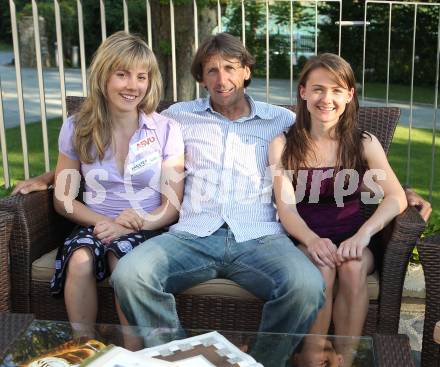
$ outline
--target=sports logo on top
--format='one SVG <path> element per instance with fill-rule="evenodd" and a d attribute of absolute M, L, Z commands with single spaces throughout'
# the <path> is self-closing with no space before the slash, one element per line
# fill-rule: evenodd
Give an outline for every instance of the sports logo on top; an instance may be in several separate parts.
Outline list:
<path fill-rule="evenodd" d="M 146 137 L 131 145 L 131 150 L 136 154 L 149 150 L 158 145 L 158 143 L 156 137 L 152 136 L 146 136 Z"/>

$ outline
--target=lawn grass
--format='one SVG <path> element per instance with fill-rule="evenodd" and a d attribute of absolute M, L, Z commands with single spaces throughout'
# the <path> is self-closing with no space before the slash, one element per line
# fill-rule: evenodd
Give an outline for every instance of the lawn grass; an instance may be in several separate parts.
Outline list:
<path fill-rule="evenodd" d="M 31 123 L 26 125 L 26 130 L 28 150 L 30 177 L 37 175 L 45 172 L 41 123 Z M 24 176 L 23 159 L 22 146 L 19 127 L 15 127 L 6 129 L 6 134 L 9 168 L 9 172 L 11 179 L 13 185 L 18 180 L 22 180 Z M 47 120 L 49 147 L 50 167 L 55 168 L 58 151 L 58 135 L 62 122 L 61 118 Z M 10 193 L 11 189 L 4 189 L 3 166 L 2 161 L 0 157 L 1 164 L 0 171 L 0 198 Z"/>
<path fill-rule="evenodd" d="M 429 195 L 429 184 L 431 168 L 431 158 L 432 130 L 412 128 L 412 135 L 410 167 L 410 186 L 418 193 L 427 199 Z M 389 160 L 401 183 L 405 183 L 406 177 L 408 127 L 399 126 L 396 130 L 389 154 Z M 35 176 L 44 172 L 44 160 L 41 125 L 40 123 L 26 124 L 28 140 L 30 175 Z M 18 180 L 23 179 L 23 159 L 19 127 L 6 129 L 10 174 L 12 185 Z M 432 198 L 433 214 L 424 233 L 440 232 L 440 170 L 437 170 L 433 190 Z M 51 168 L 55 167 L 58 151 L 58 134 L 62 122 L 60 118 L 48 120 L 48 132 Z M 3 170 L 1 165 L 0 170 L 0 197 L 8 195 L 12 189 L 4 189 Z M 439 167 L 440 157 L 440 131 L 436 136 L 436 154 L 435 158 L 436 166 Z"/>
<path fill-rule="evenodd" d="M 409 183 L 412 188 L 426 199 L 428 199 L 429 193 L 429 186 L 431 170 L 432 138 L 432 131 L 428 129 L 421 129 L 413 128 L 411 132 L 411 142 L 410 175 Z M 408 128 L 404 127 L 398 126 L 395 133 L 388 157 L 391 165 L 396 173 L 401 183 L 405 183 L 406 179 L 408 132 Z M 440 158 L 440 132 L 437 132 L 436 137 L 435 164 L 437 170 L 434 174 L 432 197 L 433 214 L 430 219 L 425 233 L 430 234 L 435 231 L 440 231 L 440 172 L 439 168 Z"/>
<path fill-rule="evenodd" d="M 410 92 L 411 90 L 410 85 L 394 84 L 390 84 L 389 91 L 389 100 L 399 102 L 410 102 Z M 414 86 L 413 95 L 413 103 L 419 103 L 434 104 L 434 99 L 435 88 L 426 86 Z M 365 83 L 365 98 L 370 98 L 386 100 L 386 84 L 378 83 Z M 359 96 L 361 96 L 361 92 L 359 92 Z M 440 103 L 440 97 L 439 100 Z"/>

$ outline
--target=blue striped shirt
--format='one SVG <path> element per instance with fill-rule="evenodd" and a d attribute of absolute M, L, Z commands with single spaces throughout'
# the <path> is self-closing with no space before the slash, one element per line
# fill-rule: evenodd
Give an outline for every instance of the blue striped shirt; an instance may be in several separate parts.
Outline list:
<path fill-rule="evenodd" d="M 285 108 L 255 101 L 247 96 L 251 109 L 250 115 L 233 121 L 214 111 L 210 105 L 209 98 L 199 99 L 193 101 L 177 103 L 162 113 L 176 120 L 181 127 L 185 148 L 185 188 L 179 222 L 169 229 L 183 231 L 202 237 L 208 236 L 217 230 L 226 222 L 231 229 L 237 242 L 241 242 L 272 234 L 284 233 L 283 228 L 276 218 L 276 212 L 272 200 L 272 183 L 270 171 L 268 167 L 268 148 L 272 139 L 290 126 L 294 121 L 294 114 Z"/>

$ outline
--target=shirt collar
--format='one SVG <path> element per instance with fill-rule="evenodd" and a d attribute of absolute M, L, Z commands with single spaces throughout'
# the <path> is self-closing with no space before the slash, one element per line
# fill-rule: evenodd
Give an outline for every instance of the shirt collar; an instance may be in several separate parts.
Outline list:
<path fill-rule="evenodd" d="M 267 108 L 268 104 L 256 103 L 252 97 L 245 93 L 245 97 L 249 103 L 250 107 L 250 115 L 242 118 L 246 120 L 251 119 L 257 118 L 264 119 L 273 119 L 273 113 Z M 210 98 L 208 97 L 199 99 L 194 109 L 195 112 L 201 112 L 206 111 L 215 112 L 212 107 L 210 102 Z"/>
<path fill-rule="evenodd" d="M 139 129 L 143 128 L 144 127 L 148 129 L 153 130 L 157 129 L 157 126 L 152 114 L 148 115 L 146 115 L 144 111 L 140 111 L 139 114 Z"/>

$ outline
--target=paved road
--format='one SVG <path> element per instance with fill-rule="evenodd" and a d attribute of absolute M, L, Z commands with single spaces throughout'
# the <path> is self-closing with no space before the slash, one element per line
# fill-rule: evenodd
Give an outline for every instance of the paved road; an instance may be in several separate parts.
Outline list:
<path fill-rule="evenodd" d="M 0 52 L 0 72 L 1 88 L 3 96 L 3 111 L 5 126 L 8 127 L 17 126 L 19 122 L 15 69 L 13 66 L 7 65 L 13 57 L 12 53 Z M 39 92 L 37 74 L 35 69 L 29 68 L 22 68 L 22 80 L 25 115 L 26 122 L 41 121 Z M 59 76 L 58 69 L 46 69 L 43 74 L 44 78 L 46 106 L 46 113 L 48 118 L 61 116 L 61 97 Z M 69 95 L 82 95 L 82 88 L 80 72 L 78 69 L 66 69 L 65 78 L 66 90 Z"/>
<path fill-rule="evenodd" d="M 9 52 L 0 52 L 0 74 L 1 88 L 3 95 L 3 105 L 5 126 L 10 127 L 19 125 L 19 119 L 16 84 L 15 68 L 9 64 L 13 58 L 13 54 Z M 26 122 L 39 121 L 41 117 L 37 74 L 35 69 L 22 68 L 22 80 Z M 44 75 L 46 106 L 46 111 L 48 118 L 61 116 L 61 110 L 60 87 L 58 69 L 53 68 L 44 70 Z M 270 80 L 270 102 L 278 104 L 290 104 L 290 83 L 286 80 Z M 432 129 L 434 116 L 434 110 L 432 106 L 418 104 L 413 106 L 413 127 L 423 127 Z M 79 69 L 66 69 L 65 80 L 67 95 L 82 95 L 82 87 Z M 257 100 L 266 101 L 266 79 L 254 79 L 247 92 Z M 391 104 L 401 108 L 401 124 L 408 125 L 409 121 L 410 109 L 408 104 L 396 104 Z M 385 101 L 375 100 L 366 100 L 360 104 L 368 106 L 383 106 Z M 437 124 L 437 130 L 440 130 L 440 112 Z"/>

